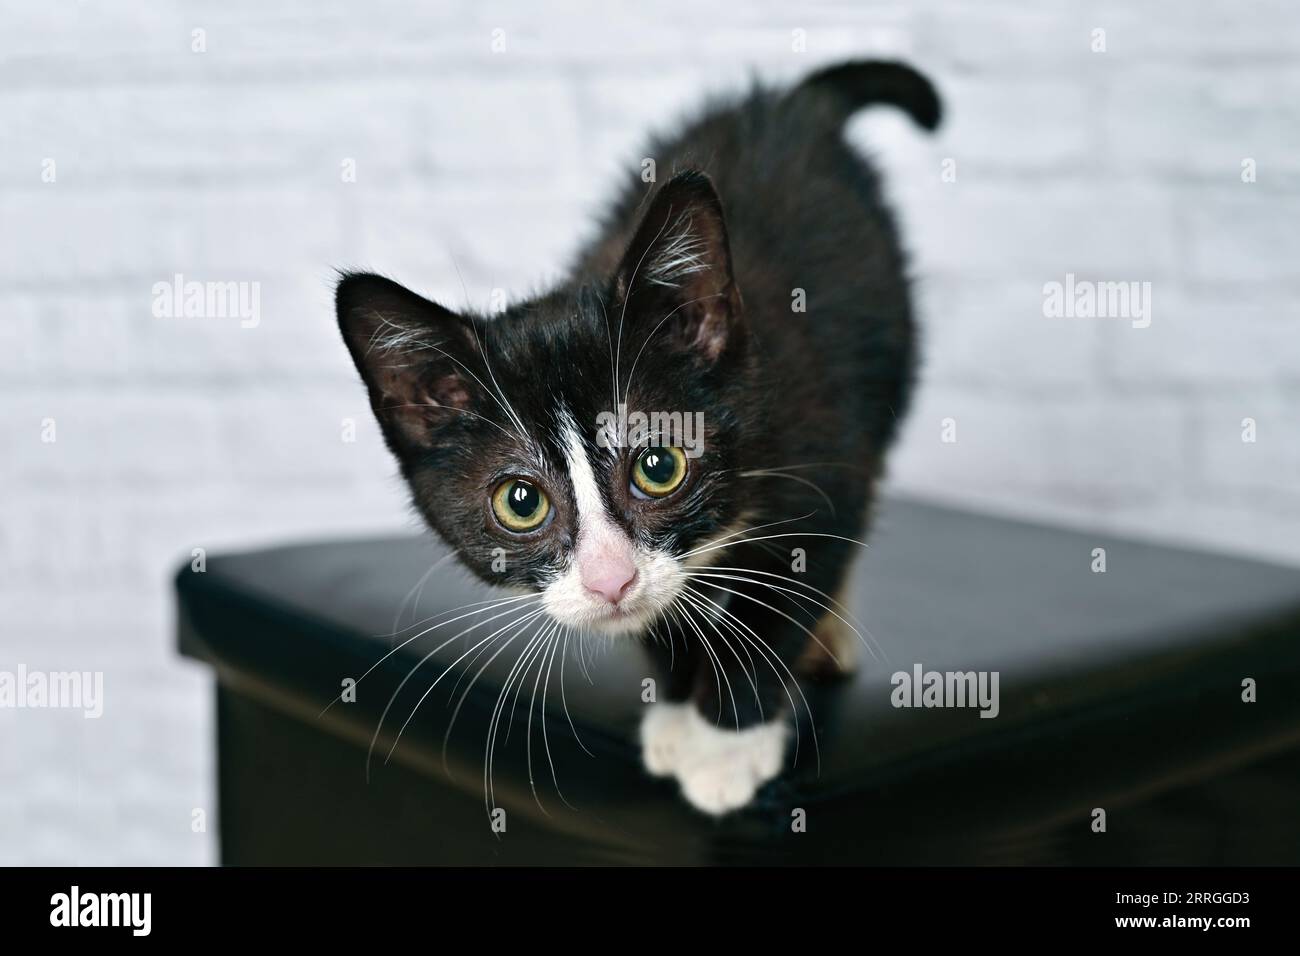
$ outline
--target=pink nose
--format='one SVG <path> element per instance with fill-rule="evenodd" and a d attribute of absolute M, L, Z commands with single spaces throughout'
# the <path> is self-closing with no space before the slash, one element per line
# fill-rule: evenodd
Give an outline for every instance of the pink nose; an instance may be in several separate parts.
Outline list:
<path fill-rule="evenodd" d="M 635 567 L 625 557 L 595 562 L 582 568 L 582 583 L 587 590 L 612 604 L 617 604 L 627 593 L 635 582 L 637 575 Z"/>

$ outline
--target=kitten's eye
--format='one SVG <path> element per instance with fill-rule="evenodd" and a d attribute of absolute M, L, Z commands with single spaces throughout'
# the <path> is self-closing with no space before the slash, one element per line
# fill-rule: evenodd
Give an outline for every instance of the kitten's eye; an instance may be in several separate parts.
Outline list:
<path fill-rule="evenodd" d="M 641 492 L 643 496 L 658 498 L 670 494 L 681 485 L 686 475 L 686 457 L 682 449 L 675 447 L 651 447 L 642 452 L 635 463 L 632 470 L 633 490 Z"/>
<path fill-rule="evenodd" d="M 549 500 L 543 491 L 535 485 L 523 479 L 508 479 L 496 488 L 492 496 L 493 511 L 499 522 L 510 531 L 521 533 L 533 530 L 541 526 L 551 511 Z"/>

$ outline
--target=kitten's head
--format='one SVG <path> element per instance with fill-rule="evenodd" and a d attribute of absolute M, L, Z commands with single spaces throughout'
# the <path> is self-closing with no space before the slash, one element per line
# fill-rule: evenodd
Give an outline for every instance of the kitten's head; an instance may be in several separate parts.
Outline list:
<path fill-rule="evenodd" d="M 475 574 L 487 581 L 542 592 L 545 609 L 559 622 L 609 634 L 641 631 L 667 609 L 684 584 L 688 564 L 709 560 L 711 543 L 735 528 L 747 509 L 735 479 L 754 409 L 747 388 L 749 361 L 740 297 L 734 281 L 722 207 L 709 179 L 701 173 L 683 173 L 659 188 L 612 275 L 583 277 L 573 284 L 488 319 L 454 313 L 378 275 L 345 276 L 337 291 L 337 313 L 345 340 L 369 390 L 371 404 L 421 513 Z"/>

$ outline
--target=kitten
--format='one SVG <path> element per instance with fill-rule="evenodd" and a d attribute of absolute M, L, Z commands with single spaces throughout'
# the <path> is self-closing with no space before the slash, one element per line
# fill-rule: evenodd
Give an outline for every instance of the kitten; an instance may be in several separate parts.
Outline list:
<path fill-rule="evenodd" d="M 676 136 L 659 140 L 645 153 L 670 174 L 658 185 L 633 176 L 563 284 L 492 317 L 454 313 L 378 275 L 347 274 L 337 286 L 337 318 L 388 443 L 422 515 L 478 577 L 540 594 L 540 606 L 560 625 L 611 637 L 641 635 L 665 669 L 640 731 L 645 764 L 652 774 L 676 777 L 691 804 L 714 815 L 741 807 L 783 767 L 793 711 L 796 671 L 830 673 L 850 665 L 847 612 L 835 601 L 868 518 L 875 482 L 907 401 L 916 362 L 915 332 L 902 252 L 876 176 L 842 139 L 842 126 L 855 110 L 878 102 L 900 107 L 926 130 L 937 126 L 941 106 L 928 80 L 904 64 L 850 62 L 816 73 L 788 91 L 757 88 L 738 100 L 712 106 Z"/>

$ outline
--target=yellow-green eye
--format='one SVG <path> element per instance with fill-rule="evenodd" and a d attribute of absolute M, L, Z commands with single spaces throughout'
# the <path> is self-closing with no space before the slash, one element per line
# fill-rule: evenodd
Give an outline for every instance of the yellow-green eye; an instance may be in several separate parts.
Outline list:
<path fill-rule="evenodd" d="M 649 497 L 663 497 L 671 493 L 681 485 L 686 475 L 687 466 L 685 453 L 678 447 L 652 447 L 644 450 L 637 459 L 633 467 L 632 476 L 634 488 Z"/>
<path fill-rule="evenodd" d="M 498 486 L 491 498 L 494 513 L 499 522 L 509 530 L 520 533 L 530 531 L 540 527 L 550 513 L 550 501 L 539 487 L 523 479 L 508 479 Z"/>

